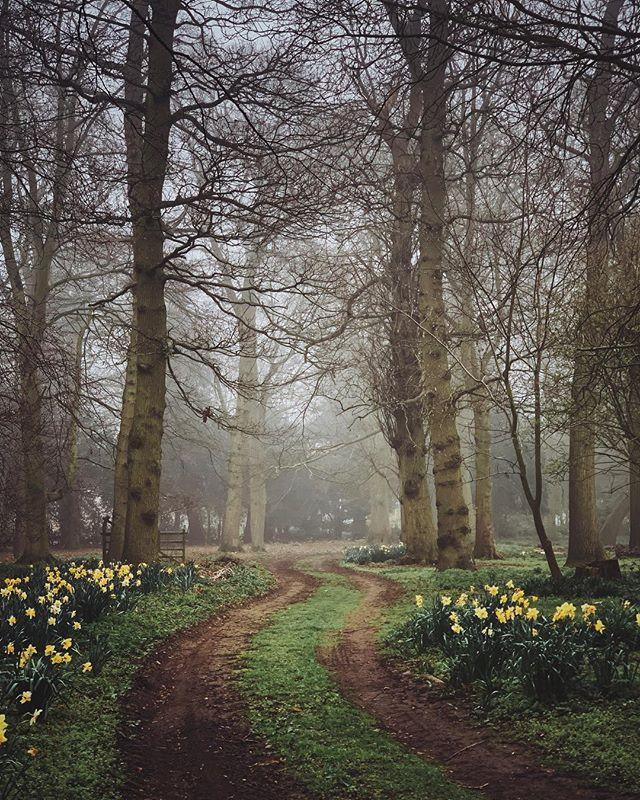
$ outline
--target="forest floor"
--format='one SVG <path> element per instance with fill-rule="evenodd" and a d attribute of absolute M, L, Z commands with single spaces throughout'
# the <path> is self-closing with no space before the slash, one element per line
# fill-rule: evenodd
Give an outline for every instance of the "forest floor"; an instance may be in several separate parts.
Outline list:
<path fill-rule="evenodd" d="M 555 795 L 559 800 L 629 800 L 640 796 L 589 784 L 582 777 L 541 765 L 541 752 L 477 721 L 463 700 L 444 694 L 412 675 L 403 664 L 388 658 L 380 646 L 379 629 L 390 609 L 402 603 L 405 588 L 379 571 L 346 569 L 339 565 L 341 543 L 328 548 L 275 546 L 264 560 L 278 580 L 270 595 L 226 612 L 168 640 L 143 664 L 125 704 L 128 718 L 139 722 L 122 743 L 127 772 L 126 798 L 142 800 L 211 800 L 334 798 L 397 798 L 401 800 L 469 800 L 484 797 L 500 800 L 527 800 Z"/>

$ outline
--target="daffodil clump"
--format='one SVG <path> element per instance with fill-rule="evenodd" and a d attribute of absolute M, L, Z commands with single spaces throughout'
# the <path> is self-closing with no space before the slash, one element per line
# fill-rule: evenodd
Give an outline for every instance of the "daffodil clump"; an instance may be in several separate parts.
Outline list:
<path fill-rule="evenodd" d="M 401 543 L 390 545 L 364 545 L 347 549 L 343 560 L 348 563 L 360 564 L 375 563 L 382 563 L 388 561 L 394 561 L 399 559 L 406 555 L 406 549 L 405 545 Z"/>
<path fill-rule="evenodd" d="M 419 651 L 436 646 L 444 654 L 452 680 L 458 683 L 480 682 L 490 692 L 501 684 L 518 682 L 524 690 L 541 700 L 552 700 L 564 697 L 582 681 L 603 694 L 609 692 L 617 681 L 634 681 L 640 646 L 640 610 L 628 601 L 617 599 L 596 604 L 563 602 L 549 615 L 543 614 L 537 605 L 539 598 L 508 582 L 503 585 L 488 584 L 479 588 L 473 586 L 458 595 L 440 594 L 427 606 L 423 595 L 415 595 L 416 613 L 398 637 Z"/>
<path fill-rule="evenodd" d="M 122 563 L 105 564 L 100 561 L 68 562 L 52 567 L 36 567 L 24 575 L 6 578 L 0 584 L 0 774 L 6 775 L 23 768 L 20 755 L 37 756 L 27 748 L 24 754 L 16 754 L 11 735 L 43 721 L 55 695 L 64 688 L 70 675 L 75 672 L 89 678 L 100 670 L 109 652 L 86 626 L 105 613 L 121 612 L 129 607 L 138 596 L 174 584 L 185 589 L 195 581 L 197 573 L 193 564 L 173 568 L 155 564 L 134 566 Z"/>

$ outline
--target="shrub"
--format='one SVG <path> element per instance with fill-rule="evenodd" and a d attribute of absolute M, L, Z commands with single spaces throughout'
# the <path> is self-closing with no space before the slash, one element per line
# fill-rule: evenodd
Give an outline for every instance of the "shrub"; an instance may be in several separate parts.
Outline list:
<path fill-rule="evenodd" d="M 380 563 L 399 559 L 406 555 L 406 549 L 405 545 L 401 543 L 390 545 L 364 545 L 347 549 L 344 558 L 345 562 L 357 564 L 361 565 L 369 563 Z"/>
<path fill-rule="evenodd" d="M 617 682 L 629 683 L 635 679 L 637 671 L 634 653 L 640 646 L 640 612 L 629 601 L 611 600 L 597 605 L 586 603 L 579 606 L 567 601 L 558 606 L 550 619 L 536 607 L 538 596 L 529 595 L 509 581 L 505 586 L 487 584 L 478 592 L 473 586 L 458 596 L 439 595 L 426 607 L 422 596 L 416 596 L 416 613 L 392 637 L 396 644 L 422 654 L 429 648 L 436 647 L 444 654 L 452 682 L 466 684 L 478 681 L 489 692 L 497 685 L 518 684 L 524 692 L 543 702 L 562 700 L 580 684 L 602 694 L 607 694 Z"/>

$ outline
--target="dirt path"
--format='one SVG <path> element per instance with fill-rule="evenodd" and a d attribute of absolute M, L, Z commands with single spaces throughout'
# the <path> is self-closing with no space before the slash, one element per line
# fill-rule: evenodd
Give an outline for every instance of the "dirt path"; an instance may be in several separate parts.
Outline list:
<path fill-rule="evenodd" d="M 129 778 L 122 794 L 129 800 L 258 800 L 303 800 L 309 796 L 285 771 L 281 762 L 253 737 L 246 721 L 244 705 L 232 685 L 237 656 L 245 649 L 252 635 L 267 623 L 272 614 L 290 604 L 307 598 L 316 589 L 317 581 L 282 561 L 269 564 L 278 579 L 278 586 L 266 597 L 257 598 L 248 605 L 230 610 L 168 640 L 153 655 L 138 674 L 126 703 L 127 719 L 140 720 L 129 738 L 123 739 L 121 748 Z"/>
<path fill-rule="evenodd" d="M 331 669 L 346 698 L 373 715 L 385 729 L 416 752 L 445 764 L 451 778 L 465 787 L 478 789 L 493 800 L 535 800 L 545 798 L 563 800 L 638 800 L 639 794 L 623 794 L 588 786 L 578 778 L 542 768 L 535 753 L 522 745 L 497 741 L 495 732 L 474 723 L 465 710 L 438 696 L 406 675 L 399 675 L 377 655 L 374 609 L 381 609 L 398 598 L 403 591 L 397 584 L 381 577 L 341 568 L 334 563 L 325 567 L 344 575 L 363 593 L 361 605 L 349 619 L 338 648 L 322 654 L 323 662 Z"/>

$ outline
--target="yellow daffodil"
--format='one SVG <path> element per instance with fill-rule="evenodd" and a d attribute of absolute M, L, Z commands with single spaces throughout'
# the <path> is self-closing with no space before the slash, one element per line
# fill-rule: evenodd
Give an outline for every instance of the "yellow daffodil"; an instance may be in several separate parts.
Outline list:
<path fill-rule="evenodd" d="M 512 589 L 514 588 L 514 584 L 513 580 L 510 579 L 510 580 L 505 583 L 507 584 L 505 584 L 508 589 Z"/>
<path fill-rule="evenodd" d="M 594 625 L 594 629 L 599 633 L 603 633 L 605 631 L 606 627 L 602 621 L 602 620 L 598 619 L 595 623 Z"/>
<path fill-rule="evenodd" d="M 6 735 L 6 731 L 8 727 L 6 720 L 6 714 L 0 714 L 0 745 L 6 743 L 7 739 Z"/>
<path fill-rule="evenodd" d="M 495 610 L 495 614 L 498 620 L 501 624 L 505 624 L 507 621 L 506 612 L 502 609 L 499 608 Z"/>
<path fill-rule="evenodd" d="M 89 661 L 88 661 L 82 664 L 82 672 L 85 673 L 91 672 L 93 670 L 93 666 L 91 662 Z"/>
<path fill-rule="evenodd" d="M 61 643 L 63 648 L 63 649 L 67 650 L 71 648 L 72 644 L 72 639 L 70 638 L 64 638 Z"/>
<path fill-rule="evenodd" d="M 640 613 L 637 613 L 636 616 L 636 623 L 639 627 L 640 625 Z"/>
<path fill-rule="evenodd" d="M 23 691 L 20 697 L 20 702 L 21 704 L 25 704 L 30 702 L 32 697 L 32 692 L 30 691 Z"/>
<path fill-rule="evenodd" d="M 9 625 L 14 627 L 17 621 L 15 616 L 11 615 L 7 620 Z"/>
<path fill-rule="evenodd" d="M 485 591 L 492 596 L 497 596 L 499 590 L 498 586 L 492 585 L 485 585 L 484 587 Z"/>
<path fill-rule="evenodd" d="M 456 634 L 457 634 L 461 633 L 463 629 L 461 625 L 457 623 L 454 623 L 451 627 L 452 632 Z"/>
<path fill-rule="evenodd" d="M 81 628 L 82 627 L 80 622 L 74 621 L 73 626 L 74 630 L 80 630 Z"/>
<path fill-rule="evenodd" d="M 535 637 L 539 635 L 539 631 L 535 628 L 533 628 L 532 631 L 532 636 Z"/>
<path fill-rule="evenodd" d="M 451 597 L 443 595 L 440 599 L 441 599 L 441 604 L 446 607 L 447 606 L 451 605 L 452 601 Z"/>
<path fill-rule="evenodd" d="M 475 616 L 479 619 L 487 619 L 488 617 L 488 611 L 484 606 L 480 606 L 476 608 L 474 612 Z"/>
<path fill-rule="evenodd" d="M 583 616 L 585 620 L 589 617 L 595 615 L 596 611 L 596 606 L 586 603 L 581 605 L 581 609 Z"/>
<path fill-rule="evenodd" d="M 29 725 L 31 726 L 35 725 L 38 719 L 42 713 L 42 709 L 37 709 L 32 712 L 32 713 L 29 719 Z"/>
<path fill-rule="evenodd" d="M 449 614 L 449 618 L 451 622 L 455 623 L 459 622 L 459 618 L 457 613 L 454 611 Z"/>
<path fill-rule="evenodd" d="M 553 621 L 555 622 L 570 618 L 571 619 L 575 618 L 576 610 L 576 606 L 569 602 L 565 602 L 557 607 L 553 616 Z"/>
<path fill-rule="evenodd" d="M 415 603 L 418 608 L 422 608 L 424 605 L 424 599 L 422 595 L 418 594 L 416 594 L 415 599 Z"/>
<path fill-rule="evenodd" d="M 466 593 L 461 593 L 457 599 L 456 602 L 456 606 L 461 607 L 463 607 L 466 603 L 468 599 L 468 594 Z"/>
<path fill-rule="evenodd" d="M 15 652 L 15 645 L 13 642 L 9 642 L 6 646 L 6 653 L 9 654 L 14 654 Z"/>
<path fill-rule="evenodd" d="M 25 613 L 28 618 L 33 619 L 36 615 L 36 610 L 31 607 L 26 609 Z"/>
<path fill-rule="evenodd" d="M 499 599 L 500 604 L 504 605 L 508 602 L 508 598 L 507 594 L 502 594 L 500 597 L 500 601 Z"/>
<path fill-rule="evenodd" d="M 533 607 L 527 610 L 526 615 L 526 619 L 534 621 L 538 619 L 539 614 L 539 610 L 537 608 Z"/>

